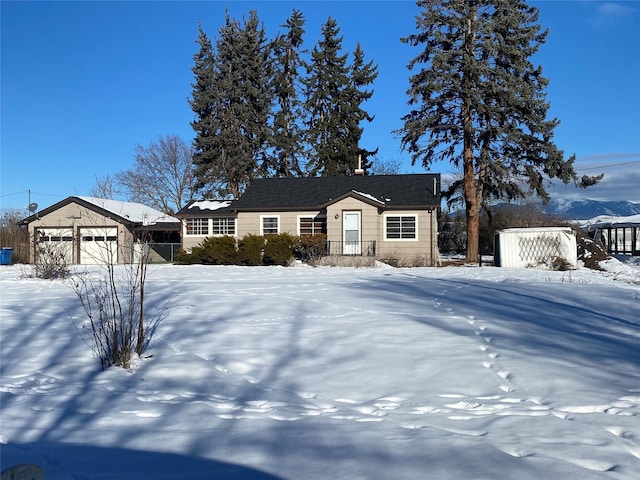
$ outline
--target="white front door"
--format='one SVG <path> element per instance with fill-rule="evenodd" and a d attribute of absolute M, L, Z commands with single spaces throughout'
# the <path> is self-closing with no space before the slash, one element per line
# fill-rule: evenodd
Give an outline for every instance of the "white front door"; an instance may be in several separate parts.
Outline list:
<path fill-rule="evenodd" d="M 361 212 L 343 212 L 343 255 L 361 255 L 361 236 L 360 232 L 361 216 Z"/>

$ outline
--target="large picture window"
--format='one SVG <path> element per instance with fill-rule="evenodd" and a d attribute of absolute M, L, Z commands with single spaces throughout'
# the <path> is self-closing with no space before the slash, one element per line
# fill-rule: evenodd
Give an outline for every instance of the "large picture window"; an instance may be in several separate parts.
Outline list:
<path fill-rule="evenodd" d="M 212 234 L 221 236 L 225 235 L 229 235 L 231 236 L 235 235 L 235 218 L 212 218 Z"/>
<path fill-rule="evenodd" d="M 327 230 L 326 222 L 326 218 L 312 217 L 299 217 L 299 235 L 305 235 L 326 234 Z"/>
<path fill-rule="evenodd" d="M 386 234 L 385 238 L 388 240 L 413 240 L 417 239 L 416 222 L 416 215 L 403 215 L 401 216 L 386 216 Z"/>
<path fill-rule="evenodd" d="M 277 234 L 279 233 L 279 217 L 268 217 L 264 216 L 266 217 L 261 217 L 261 228 L 262 232 L 261 232 L 263 236 Z"/>
<path fill-rule="evenodd" d="M 209 223 L 207 218 L 188 218 L 186 221 L 186 235 L 198 235 L 200 236 L 209 234 Z"/>

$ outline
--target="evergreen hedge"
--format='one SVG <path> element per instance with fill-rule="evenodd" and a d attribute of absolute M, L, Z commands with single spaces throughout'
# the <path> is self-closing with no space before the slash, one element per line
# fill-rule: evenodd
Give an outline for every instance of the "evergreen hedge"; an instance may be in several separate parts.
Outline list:
<path fill-rule="evenodd" d="M 288 266 L 294 258 L 294 250 L 299 250 L 302 239 L 285 233 L 275 235 L 263 236 L 249 234 L 236 241 L 233 236 L 208 237 L 199 245 L 193 248 L 190 254 L 183 251 L 177 255 L 174 263 L 179 264 L 237 265 L 248 266 L 275 265 Z"/>

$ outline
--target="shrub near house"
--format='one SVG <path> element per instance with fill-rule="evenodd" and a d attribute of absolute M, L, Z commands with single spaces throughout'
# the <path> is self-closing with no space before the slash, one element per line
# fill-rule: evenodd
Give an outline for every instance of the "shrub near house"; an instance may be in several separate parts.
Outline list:
<path fill-rule="evenodd" d="M 277 265 L 286 266 L 290 264 L 294 257 L 294 249 L 298 244 L 298 239 L 286 233 L 266 237 L 248 234 L 238 241 L 232 236 L 209 237 L 204 240 L 201 245 L 193 247 L 191 254 L 182 251 L 178 256 L 175 263 L 184 264 L 231 265 L 256 266 L 267 265 Z"/>

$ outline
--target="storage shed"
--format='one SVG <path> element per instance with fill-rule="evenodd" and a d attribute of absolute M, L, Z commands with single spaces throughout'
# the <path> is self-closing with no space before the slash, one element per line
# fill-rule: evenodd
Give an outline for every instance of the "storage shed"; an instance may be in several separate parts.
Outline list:
<path fill-rule="evenodd" d="M 535 228 L 513 228 L 498 231 L 494 238 L 494 265 L 500 267 L 523 268 L 552 268 L 560 262 L 566 267 L 577 268 L 577 246 L 575 232 L 569 227 L 539 227 Z"/>

